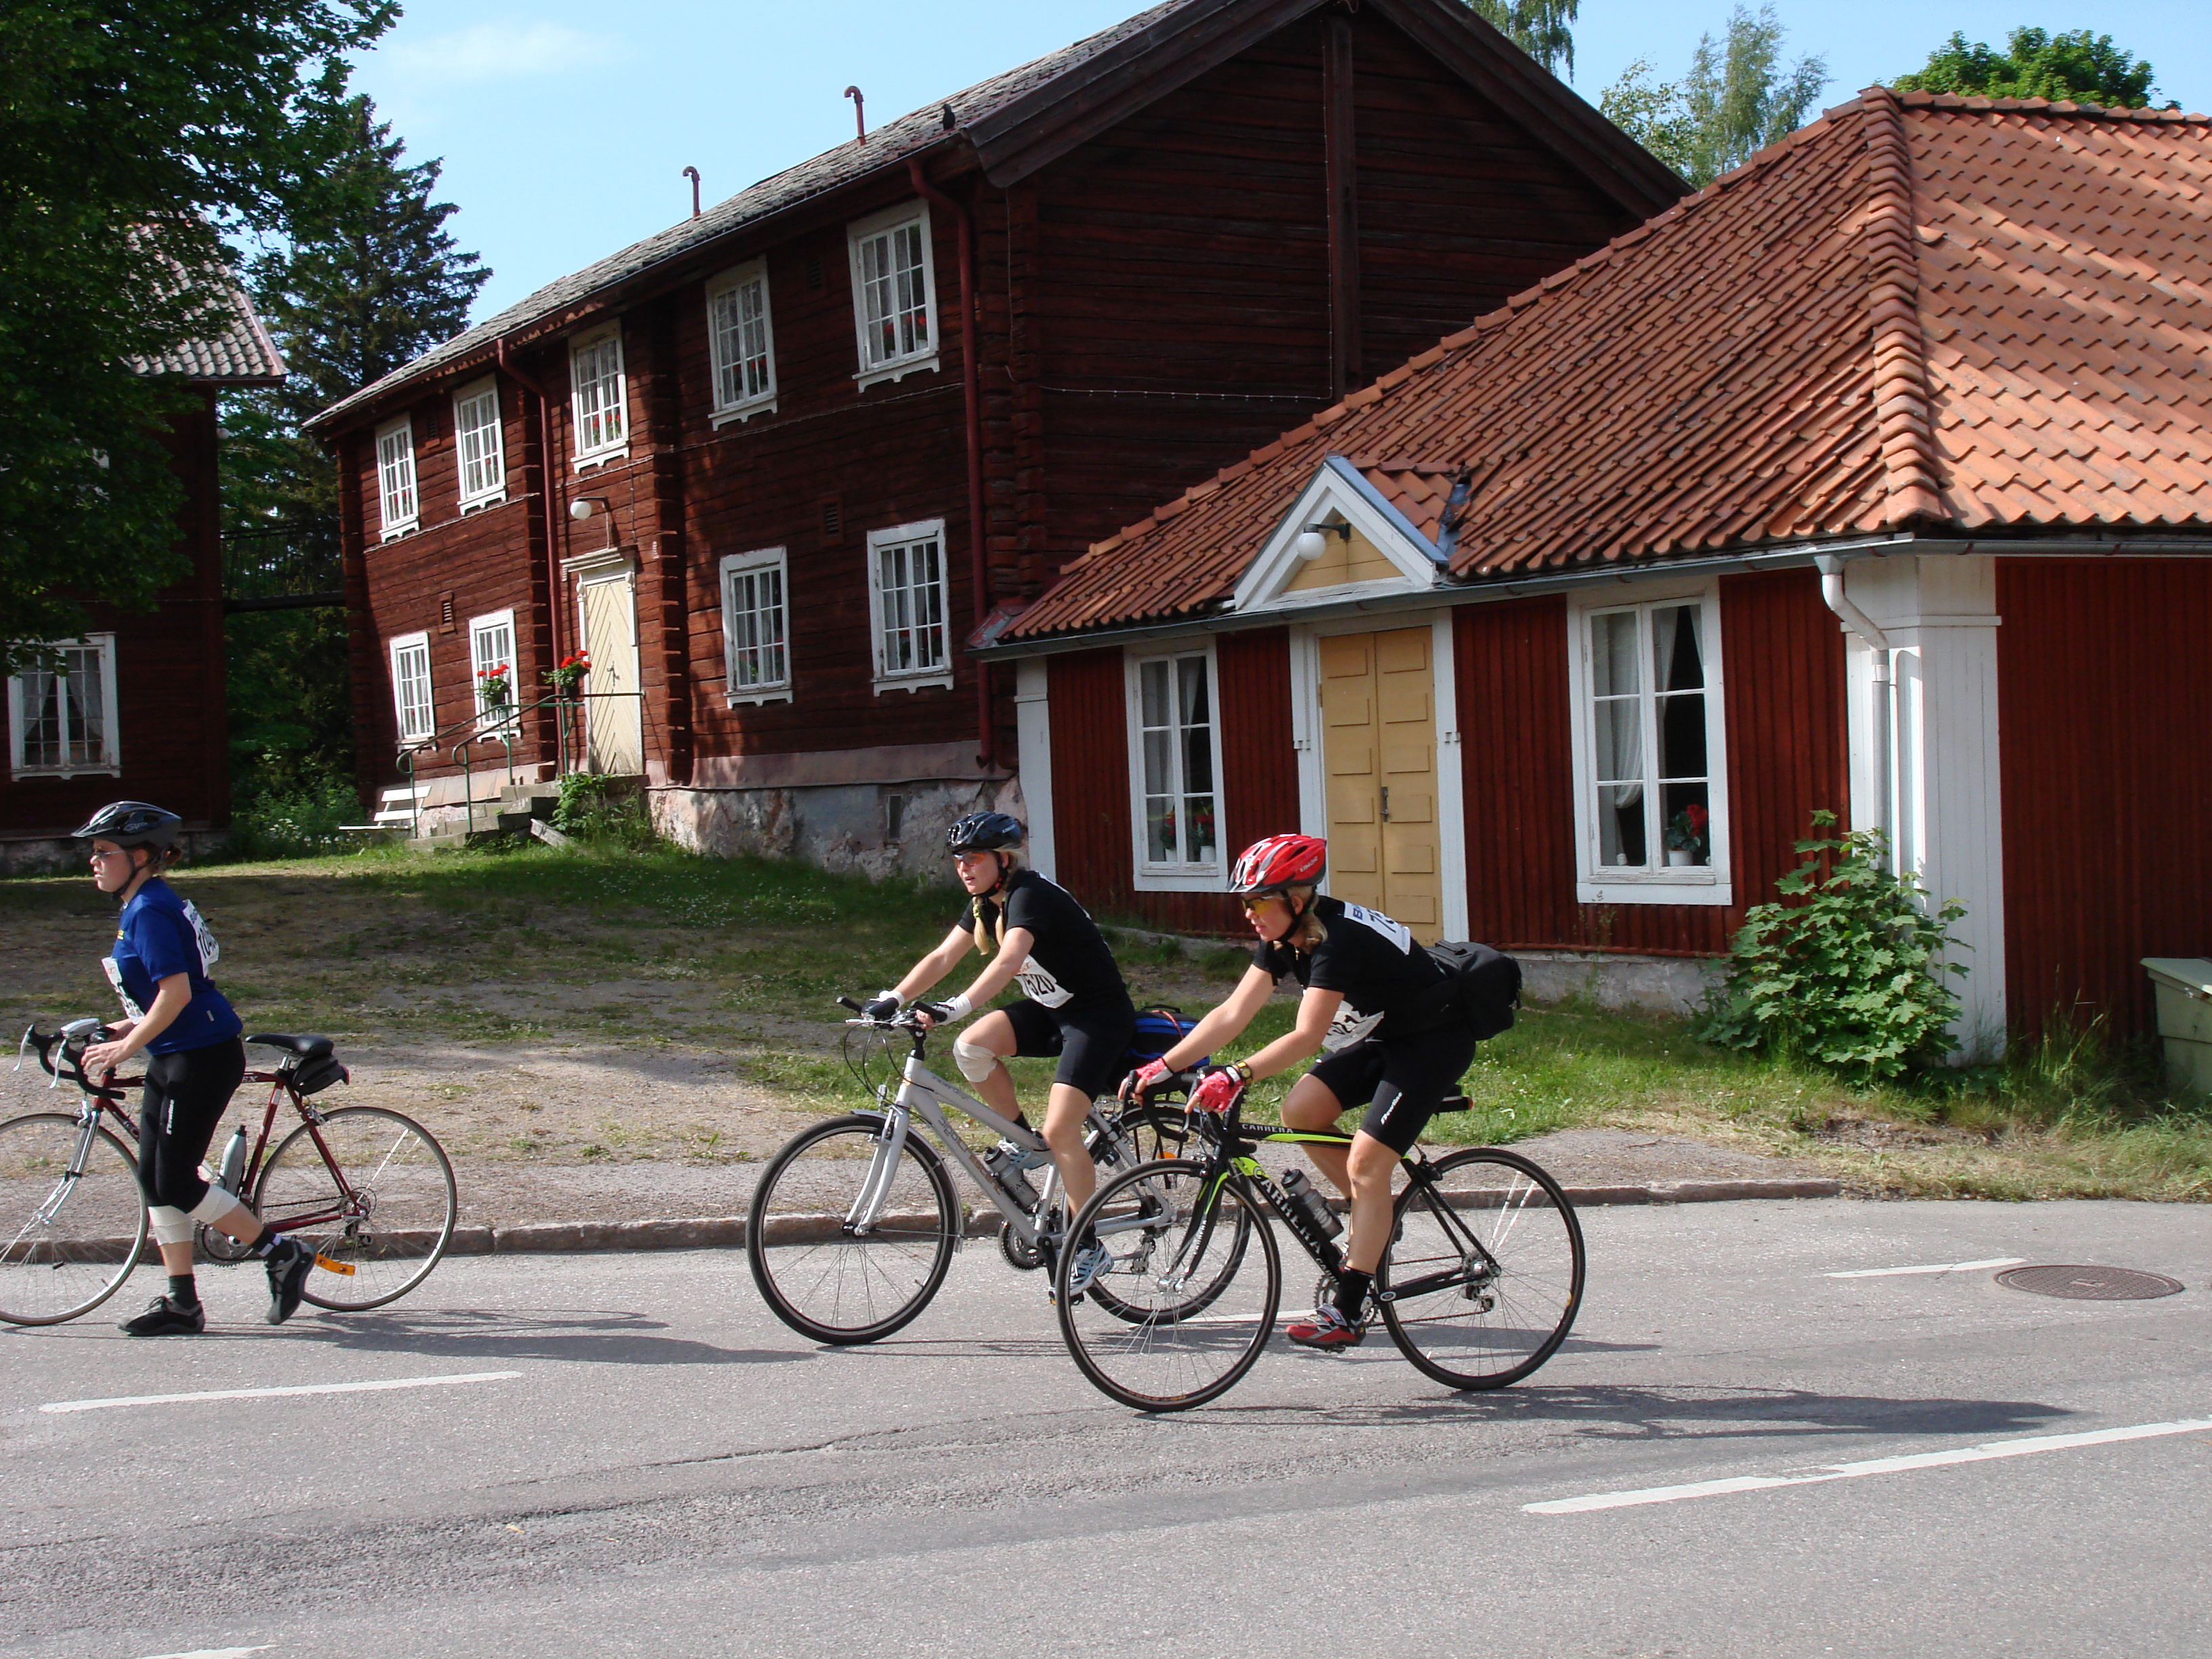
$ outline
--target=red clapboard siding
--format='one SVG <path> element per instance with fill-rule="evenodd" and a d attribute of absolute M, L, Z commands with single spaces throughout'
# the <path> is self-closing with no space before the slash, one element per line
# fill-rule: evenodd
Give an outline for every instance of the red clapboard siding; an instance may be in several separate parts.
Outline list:
<path fill-rule="evenodd" d="M 1231 857 L 1264 836 L 1297 831 L 1300 828 L 1297 758 L 1292 735 L 1287 630 L 1278 629 L 1221 636 L 1217 644 L 1217 668 L 1221 696 L 1220 726 L 1224 769 L 1222 818 L 1224 851 Z"/>
<path fill-rule="evenodd" d="M 1997 567 L 1999 715 L 2008 1005 L 2014 1034 L 2033 1035 L 2057 1009 L 2106 1019 L 2121 1036 L 2155 1030 L 2152 994 L 2139 959 L 2148 956 L 2199 957 L 2212 951 L 2212 871 L 2201 846 L 2212 811 L 2212 772 L 2203 760 L 2212 707 L 2212 562 L 1999 560 Z"/>
<path fill-rule="evenodd" d="M 1798 863 L 1791 845 L 1808 833 L 1816 807 L 1844 814 L 1848 797 L 1842 639 L 1808 570 L 1723 578 L 1719 586 L 1735 905 L 1580 905 L 1576 902 L 1567 604 L 1561 597 L 1461 608 L 1455 621 L 1468 830 L 1470 932 L 1506 945 L 1704 953 L 1722 951 L 1748 906 L 1772 899 L 1776 878 Z"/>

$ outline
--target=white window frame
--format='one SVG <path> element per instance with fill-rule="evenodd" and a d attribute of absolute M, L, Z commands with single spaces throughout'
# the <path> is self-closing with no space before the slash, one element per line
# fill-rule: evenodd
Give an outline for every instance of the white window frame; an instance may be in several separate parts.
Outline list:
<path fill-rule="evenodd" d="M 459 508 L 465 514 L 506 501 L 506 468 L 501 408 L 496 377 L 489 377 L 458 390 L 453 394 L 454 453 Z M 471 465 L 471 447 L 472 439 L 479 445 L 476 463 L 481 476 L 473 489 L 468 480 Z M 490 416 L 489 423 L 468 424 L 468 415 L 481 409 L 488 399 Z"/>
<path fill-rule="evenodd" d="M 620 323 L 612 324 L 581 334 L 570 340 L 572 465 L 579 471 L 627 456 L 629 446 L 626 364 Z M 612 395 L 589 412 L 585 408 L 586 362 L 610 345 L 612 350 L 612 373 L 596 372 L 589 384 L 602 395 L 611 382 Z M 587 441 L 586 432 L 593 416 L 602 410 L 612 411 L 613 428 L 611 434 L 604 423 L 599 438 Z"/>
<path fill-rule="evenodd" d="M 1728 905 L 1734 902 L 1730 864 L 1729 779 L 1726 744 L 1726 690 L 1721 641 L 1720 589 L 1717 578 L 1700 580 L 1637 582 L 1626 599 L 1619 585 L 1608 584 L 1603 595 L 1578 596 L 1568 605 L 1570 688 L 1578 903 Z M 1601 865 L 1595 751 L 1592 646 L 1593 621 L 1605 613 L 1638 612 L 1638 693 L 1642 720 L 1640 743 L 1649 783 L 1656 763 L 1656 704 L 1650 650 L 1651 610 L 1693 602 L 1701 605 L 1701 650 L 1704 662 L 1710 862 L 1705 866 L 1669 866 L 1664 863 L 1663 823 L 1653 814 L 1649 837 L 1657 864 L 1632 870 Z"/>
<path fill-rule="evenodd" d="M 939 519 L 871 532 L 866 536 L 867 581 L 870 611 L 870 647 L 873 671 L 872 689 L 878 696 L 888 691 L 953 686 L 955 678 L 949 568 L 943 520 Z M 884 646 L 886 625 L 882 574 L 882 551 L 895 545 L 933 540 L 937 544 L 939 611 L 944 637 L 943 661 L 936 665 L 905 670 L 890 669 Z"/>
<path fill-rule="evenodd" d="M 860 387 L 902 378 L 906 374 L 938 367 L 941 321 L 934 279 L 934 259 L 928 204 L 917 199 L 848 224 L 848 254 L 859 369 L 854 378 Z M 863 271 L 863 246 L 880 237 L 888 237 L 911 225 L 919 228 L 924 313 L 928 337 L 908 350 L 878 356 L 872 350 L 872 330 L 868 317 L 868 280 Z"/>
<path fill-rule="evenodd" d="M 420 495 L 410 416 L 404 415 L 376 428 L 375 447 L 381 540 L 390 540 L 416 531 L 420 525 Z"/>
<path fill-rule="evenodd" d="M 767 261 L 759 258 L 720 275 L 708 284 L 706 293 L 707 320 L 714 392 L 713 426 L 747 420 L 758 414 L 776 412 L 777 405 L 776 365 Z M 757 289 L 760 307 L 761 355 L 765 360 L 763 388 L 757 392 L 744 392 L 742 383 L 745 357 L 740 339 L 738 355 L 733 358 L 729 349 L 729 331 L 722 314 L 725 302 L 734 303 L 747 289 Z M 726 397 L 725 378 L 734 373 L 740 376 L 739 396 Z M 744 325 L 740 319 L 736 327 L 741 334 Z"/>
<path fill-rule="evenodd" d="M 1212 641 L 1194 644 L 1188 641 L 1125 652 L 1125 702 L 1127 752 L 1127 779 L 1132 839 L 1133 885 L 1136 890 L 1220 892 L 1226 873 L 1223 756 L 1218 659 Z M 1215 832 L 1212 856 L 1206 860 L 1155 861 L 1150 857 L 1143 751 L 1142 678 L 1146 664 L 1202 659 L 1206 671 Z"/>
<path fill-rule="evenodd" d="M 479 737 L 513 735 L 519 730 L 520 678 L 516 660 L 514 614 L 512 608 L 471 618 L 469 628 L 472 696 Z M 478 671 L 503 661 L 509 670 L 510 694 L 508 714 L 502 719 L 491 719 L 481 683 L 476 677 Z M 485 641 L 498 638 L 503 631 L 507 648 L 502 653 L 486 650 Z"/>
<path fill-rule="evenodd" d="M 100 753 L 96 759 L 53 764 L 26 763 L 25 751 L 27 726 L 33 713 L 25 702 L 23 678 L 20 673 L 9 677 L 7 688 L 10 772 L 13 778 L 48 777 L 61 779 L 94 775 L 120 775 L 115 635 L 109 631 L 51 643 L 52 650 L 94 651 L 101 706 Z M 58 678 L 47 695 L 58 696 Z"/>
<path fill-rule="evenodd" d="M 793 684 L 790 586 L 787 550 L 781 546 L 723 556 L 720 564 L 720 586 L 725 650 L 726 698 L 729 707 L 793 701 Z M 780 677 L 746 683 L 740 683 L 738 632 L 732 623 L 739 613 L 734 589 L 739 578 L 771 571 L 777 579 L 776 610 L 782 661 Z"/>
<path fill-rule="evenodd" d="M 398 743 L 403 746 L 424 743 L 434 736 L 436 729 L 434 681 L 431 672 L 429 637 L 426 631 L 391 638 L 387 642 L 387 657 Z M 421 702 L 423 720 L 419 728 L 410 720 L 410 701 L 406 695 L 407 678 L 402 675 L 401 653 L 416 650 L 422 652 Z"/>

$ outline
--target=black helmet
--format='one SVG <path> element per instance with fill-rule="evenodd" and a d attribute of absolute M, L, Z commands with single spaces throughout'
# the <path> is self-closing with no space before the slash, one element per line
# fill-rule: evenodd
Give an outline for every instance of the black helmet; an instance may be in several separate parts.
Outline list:
<path fill-rule="evenodd" d="M 1019 848 L 1024 837 L 1024 825 L 1009 815 L 994 811 L 971 813 L 954 822 L 947 830 L 947 847 L 955 854 Z"/>
<path fill-rule="evenodd" d="M 182 822 L 178 815 L 148 803 L 127 800 L 112 803 L 100 810 L 73 834 L 77 840 L 107 840 L 122 848 L 142 847 L 166 849 L 174 844 Z"/>

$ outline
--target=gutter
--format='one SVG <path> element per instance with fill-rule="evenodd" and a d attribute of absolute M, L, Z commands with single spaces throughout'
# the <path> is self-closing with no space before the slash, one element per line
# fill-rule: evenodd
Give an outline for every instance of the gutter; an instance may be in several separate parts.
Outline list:
<path fill-rule="evenodd" d="M 562 510 L 556 480 L 556 471 L 551 440 L 550 402 L 542 386 L 510 361 L 508 339 L 502 336 L 495 343 L 495 366 L 532 395 L 536 401 L 544 510 L 544 562 L 548 584 L 550 671 L 561 661 L 560 637 L 565 597 L 557 558 L 556 515 Z"/>
<path fill-rule="evenodd" d="M 1816 554 L 1814 562 L 1820 574 L 1823 601 L 1849 630 L 1867 645 L 1871 654 L 1876 808 L 1876 827 L 1883 833 L 1891 867 L 1895 868 L 1892 761 L 1894 702 L 1892 679 L 1892 646 L 1886 635 L 1848 596 L 1844 578 L 1847 556 L 1834 553 Z"/>

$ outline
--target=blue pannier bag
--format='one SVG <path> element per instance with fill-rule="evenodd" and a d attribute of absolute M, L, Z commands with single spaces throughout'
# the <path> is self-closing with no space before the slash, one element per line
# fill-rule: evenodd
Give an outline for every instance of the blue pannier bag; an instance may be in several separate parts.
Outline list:
<path fill-rule="evenodd" d="M 1121 1067 L 1124 1076 L 1161 1057 L 1195 1029 L 1196 1022 L 1184 1017 L 1178 1008 L 1164 1005 L 1143 1008 L 1138 1012 L 1134 1036 Z M 1194 1067 L 1207 1063 L 1208 1056 L 1194 1062 Z"/>

